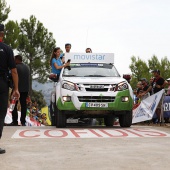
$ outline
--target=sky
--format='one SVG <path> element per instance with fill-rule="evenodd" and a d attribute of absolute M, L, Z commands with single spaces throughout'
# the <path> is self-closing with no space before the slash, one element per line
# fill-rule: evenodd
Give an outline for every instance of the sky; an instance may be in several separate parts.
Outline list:
<path fill-rule="evenodd" d="M 135 56 L 147 62 L 154 54 L 160 60 L 166 56 L 170 60 L 170 0 L 6 0 L 7 5 L 10 6 L 11 10 L 8 20 L 14 20 L 20 23 L 22 18 L 29 19 L 31 15 L 34 15 L 38 21 L 42 22 L 44 26 L 48 31 L 53 33 L 53 37 L 56 41 L 56 46 L 60 47 L 63 51 L 65 43 L 71 43 L 72 47 L 71 52 L 85 52 L 86 47 L 90 47 L 94 53 L 114 53 L 114 62 L 117 69 L 121 75 L 131 73 L 129 66 L 131 63 L 131 57 Z"/>

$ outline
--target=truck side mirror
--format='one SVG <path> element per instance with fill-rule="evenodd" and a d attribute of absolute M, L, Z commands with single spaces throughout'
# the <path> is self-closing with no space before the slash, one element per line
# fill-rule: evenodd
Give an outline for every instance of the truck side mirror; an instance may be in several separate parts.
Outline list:
<path fill-rule="evenodd" d="M 127 80 L 128 82 L 129 83 L 130 83 L 131 77 L 131 75 L 129 74 L 123 74 L 123 78 Z"/>

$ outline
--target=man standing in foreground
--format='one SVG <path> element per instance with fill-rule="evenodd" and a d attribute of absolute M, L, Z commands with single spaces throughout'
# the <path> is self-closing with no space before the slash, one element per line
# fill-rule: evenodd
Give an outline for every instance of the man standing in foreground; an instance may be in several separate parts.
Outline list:
<path fill-rule="evenodd" d="M 11 70 L 12 77 L 14 86 L 11 97 L 16 97 L 17 101 L 19 99 L 20 95 L 18 89 L 18 76 L 15 63 L 12 49 L 9 46 L 2 42 L 3 41 L 4 33 L 4 25 L 2 24 L 0 24 L 0 138 L 2 137 L 2 133 L 4 124 L 4 120 L 7 112 L 8 102 L 9 85 L 8 84 L 7 74 L 9 73 L 9 70 Z M 0 154 L 2 154 L 6 152 L 5 149 L 0 148 Z"/>
<path fill-rule="evenodd" d="M 27 104 L 26 100 L 28 95 L 29 89 L 29 78 L 30 72 L 29 67 L 22 62 L 22 56 L 18 55 L 15 56 L 15 61 L 18 74 L 19 80 L 18 86 L 20 95 L 20 99 L 18 100 L 20 100 L 21 110 L 21 119 L 20 117 L 21 125 L 24 126 L 25 126 L 26 120 L 25 122 L 27 108 Z M 14 109 L 12 113 L 12 115 L 13 121 L 11 125 L 17 126 L 18 124 L 18 114 L 17 107 L 18 101 L 17 101 Z"/>

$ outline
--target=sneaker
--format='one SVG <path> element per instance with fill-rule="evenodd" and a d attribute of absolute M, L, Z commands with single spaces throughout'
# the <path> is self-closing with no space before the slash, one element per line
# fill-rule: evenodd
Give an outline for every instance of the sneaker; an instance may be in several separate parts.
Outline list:
<path fill-rule="evenodd" d="M 4 154 L 6 152 L 5 149 L 1 149 L 0 147 L 0 154 Z"/>
<path fill-rule="evenodd" d="M 21 126 L 17 124 L 19 123 L 15 123 L 13 122 L 7 125 L 8 126 Z"/>

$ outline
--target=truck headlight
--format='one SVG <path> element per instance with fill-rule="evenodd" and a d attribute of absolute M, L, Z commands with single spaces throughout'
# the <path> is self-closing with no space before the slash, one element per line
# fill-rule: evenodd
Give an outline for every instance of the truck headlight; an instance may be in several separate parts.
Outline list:
<path fill-rule="evenodd" d="M 78 91 L 78 86 L 74 83 L 66 81 L 64 81 L 62 85 L 62 88 L 72 91 Z"/>
<path fill-rule="evenodd" d="M 63 96 L 62 99 L 63 97 L 63 101 L 67 102 L 71 101 L 71 97 L 69 96 Z"/>
<path fill-rule="evenodd" d="M 121 91 L 125 90 L 129 88 L 127 83 L 125 82 L 121 82 L 117 84 L 113 84 L 111 88 L 110 87 L 110 91 Z"/>

